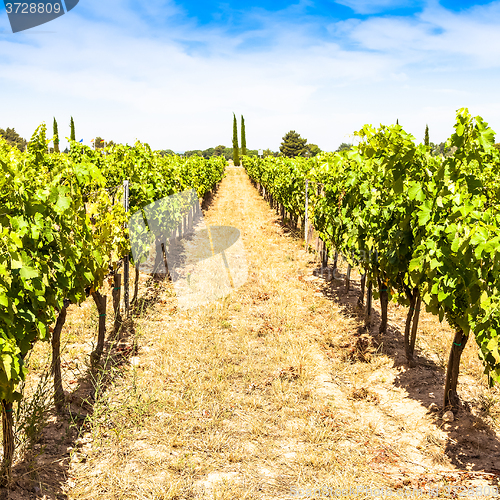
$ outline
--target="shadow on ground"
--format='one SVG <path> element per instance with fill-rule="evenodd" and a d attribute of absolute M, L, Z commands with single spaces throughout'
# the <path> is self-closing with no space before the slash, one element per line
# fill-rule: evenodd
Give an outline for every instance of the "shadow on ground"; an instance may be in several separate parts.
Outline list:
<path fill-rule="evenodd" d="M 358 303 L 361 293 L 361 280 L 351 278 L 348 290 L 346 286 L 346 274 L 338 270 L 334 271 L 332 262 L 328 267 L 314 267 L 312 274 L 320 280 L 315 282 L 325 297 L 337 303 L 347 317 L 356 318 L 358 325 L 347 348 L 352 348 L 352 359 L 363 360 L 369 343 L 377 351 L 383 353 L 392 359 L 396 368 L 403 368 L 395 381 L 395 386 L 404 389 L 410 398 L 418 402 L 428 410 L 431 420 L 445 431 L 447 435 L 445 454 L 454 466 L 465 473 L 478 474 L 483 479 L 487 479 L 496 485 L 500 485 L 500 441 L 493 429 L 480 415 L 481 407 L 474 408 L 479 410 L 479 416 L 474 415 L 468 402 L 462 402 L 453 422 L 444 423 L 441 418 L 443 414 L 442 405 L 445 372 L 443 367 L 416 350 L 415 355 L 416 367 L 410 368 L 406 360 L 404 342 L 404 329 L 394 324 L 389 320 L 386 334 L 378 334 L 381 317 L 378 311 L 372 307 L 371 316 L 366 315 L 366 291 L 363 304 Z M 275 222 L 281 226 L 283 230 L 298 240 L 304 238 L 300 230 L 290 227 L 289 221 L 284 221 L 277 216 Z M 319 258 L 311 254 L 310 264 L 320 265 Z M 404 317 L 406 317 L 406 308 L 400 307 Z"/>

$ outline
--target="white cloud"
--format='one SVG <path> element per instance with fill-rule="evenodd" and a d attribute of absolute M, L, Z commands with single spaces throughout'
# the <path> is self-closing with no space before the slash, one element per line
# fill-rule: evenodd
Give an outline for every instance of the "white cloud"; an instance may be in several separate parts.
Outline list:
<path fill-rule="evenodd" d="M 69 134 L 69 116 L 74 115 L 78 136 L 88 142 L 97 135 L 117 141 L 133 143 L 137 137 L 156 148 L 193 149 L 231 143 L 233 112 L 245 115 L 248 145 L 253 148 L 278 148 L 282 136 L 292 128 L 323 149 L 334 149 L 365 123 L 394 123 L 397 119 L 421 141 L 426 122 L 431 127 L 431 140 L 442 141 L 451 132 L 456 108 L 468 106 L 500 130 L 500 106 L 496 105 L 500 42 L 494 28 L 498 23 L 498 3 L 461 14 L 455 14 L 431 5 L 415 18 L 373 18 L 326 24 L 319 19 L 265 15 L 260 11 L 251 13 L 259 28 L 230 37 L 222 27 L 200 27 L 188 19 L 169 24 L 161 30 L 148 24 L 152 12 L 139 16 L 126 9 L 121 1 L 114 0 L 102 12 L 101 20 L 86 19 L 75 10 L 53 22 L 50 29 L 56 32 L 4 36 L 0 45 L 1 127 L 14 126 L 23 136 L 29 136 L 40 121 L 45 120 L 51 128 L 52 116 L 58 117 L 60 134 Z M 88 0 L 84 12 L 101 12 L 103 3 Z M 251 41 L 256 38 L 267 40 L 265 47 L 252 48 Z M 175 5 L 169 2 L 168 15 L 179 15 Z M 328 39 L 318 35 L 326 26 L 330 35 Z"/>

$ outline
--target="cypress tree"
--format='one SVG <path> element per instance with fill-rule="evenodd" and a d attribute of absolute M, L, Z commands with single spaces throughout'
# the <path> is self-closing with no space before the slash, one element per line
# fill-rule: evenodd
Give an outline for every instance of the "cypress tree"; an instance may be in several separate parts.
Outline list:
<path fill-rule="evenodd" d="M 396 125 L 399 125 L 399 122 L 397 118 Z"/>
<path fill-rule="evenodd" d="M 76 139 L 75 131 L 75 127 L 73 117 L 71 117 L 70 127 L 71 127 L 70 139 L 73 141 L 77 140 Z"/>
<path fill-rule="evenodd" d="M 56 120 L 54 116 L 53 127 L 53 136 L 54 148 L 54 152 L 58 153 L 60 152 L 59 147 L 59 141 L 60 143 L 58 136 L 58 126 Z"/>
<path fill-rule="evenodd" d="M 425 146 L 429 146 L 430 145 L 429 138 L 429 129 L 427 123 L 426 125 L 425 131 L 425 135 L 424 142 Z"/>
<path fill-rule="evenodd" d="M 239 152 L 238 141 L 237 126 L 237 122 L 234 112 L 233 115 L 233 159 L 235 167 L 240 165 Z"/>
<path fill-rule="evenodd" d="M 245 126 L 244 118 L 241 114 L 241 153 L 244 157 L 247 153 L 246 145 L 246 141 Z"/>

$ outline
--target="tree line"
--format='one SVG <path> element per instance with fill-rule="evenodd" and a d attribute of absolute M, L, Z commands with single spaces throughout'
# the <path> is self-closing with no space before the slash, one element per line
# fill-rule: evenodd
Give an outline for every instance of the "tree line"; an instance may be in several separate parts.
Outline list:
<path fill-rule="evenodd" d="M 233 132 L 232 147 L 221 145 L 203 150 L 199 149 L 185 151 L 181 156 L 188 157 L 196 155 L 207 159 L 213 156 L 222 156 L 227 160 L 233 160 L 235 165 L 240 165 L 240 155 L 258 156 L 258 150 L 246 149 L 246 134 L 244 118 L 241 114 L 241 148 L 238 139 L 237 120 L 233 112 Z M 294 130 L 290 130 L 283 136 L 279 151 L 273 151 L 267 147 L 262 153 L 264 157 L 275 156 L 273 157 L 283 156 L 292 158 L 299 157 L 313 157 L 323 151 L 315 144 L 309 143 Z M 14 128 L 0 129 L 0 137 L 4 139 L 12 146 L 17 147 L 20 151 L 24 151 L 28 145 L 28 141 L 19 135 Z M 429 141 L 429 128 L 426 124 L 424 139 L 424 144 L 430 147 L 431 155 L 448 157 L 454 154 L 453 148 L 446 148 L 445 143 L 434 143 Z M 53 125 L 54 146 L 48 150 L 51 152 L 59 152 L 59 145 L 60 141 L 57 122 L 54 116 Z M 94 150 L 115 145 L 113 140 L 106 141 L 98 135 L 94 140 Z M 353 144 L 342 142 L 335 151 L 339 152 L 351 149 Z M 76 140 L 74 120 L 71 116 L 70 125 L 70 140 Z M 163 156 L 176 154 L 173 150 L 169 149 L 159 150 Z M 494 147 L 500 150 L 500 143 L 495 143 Z M 67 148 L 64 152 L 68 152 Z"/>

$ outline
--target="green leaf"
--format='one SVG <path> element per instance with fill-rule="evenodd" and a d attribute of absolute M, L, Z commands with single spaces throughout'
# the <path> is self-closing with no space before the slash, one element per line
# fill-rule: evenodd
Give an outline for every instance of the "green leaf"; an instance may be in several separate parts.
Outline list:
<path fill-rule="evenodd" d="M 55 211 L 59 214 L 63 214 L 71 205 L 71 198 L 67 196 L 59 196 L 56 203 L 54 207 Z"/>
<path fill-rule="evenodd" d="M 408 195 L 410 199 L 411 200 L 424 201 L 425 199 L 425 195 L 420 184 L 416 183 L 415 183 L 409 188 L 408 193 Z"/>
<path fill-rule="evenodd" d="M 430 202 L 424 202 L 419 211 L 418 216 L 419 225 L 424 226 L 428 223 L 431 217 L 432 206 L 431 206 Z"/>
<path fill-rule="evenodd" d="M 402 176 L 401 178 L 400 176 L 395 182 L 394 185 L 394 192 L 397 194 L 399 194 L 403 192 L 404 185 Z"/>
<path fill-rule="evenodd" d="M 24 265 L 23 265 L 19 272 L 19 273 L 22 278 L 26 280 L 34 278 L 39 276 L 39 274 L 37 270 L 31 267 Z"/>
<path fill-rule="evenodd" d="M 9 299 L 8 298 L 4 293 L 0 292 L 0 306 L 7 307 L 8 307 L 9 303 Z"/>

